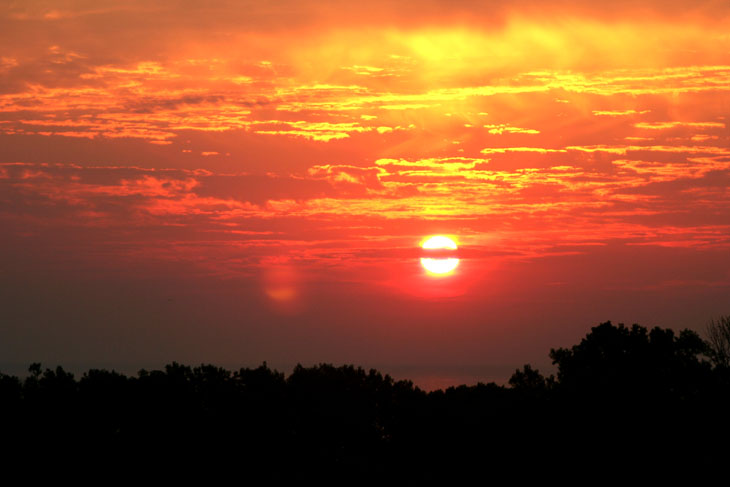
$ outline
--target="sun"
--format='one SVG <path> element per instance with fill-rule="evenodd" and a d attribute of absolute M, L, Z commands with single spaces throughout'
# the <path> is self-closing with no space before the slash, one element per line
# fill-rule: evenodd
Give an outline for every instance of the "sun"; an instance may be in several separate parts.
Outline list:
<path fill-rule="evenodd" d="M 459 263 L 459 259 L 454 257 L 425 257 L 421 258 L 421 264 L 429 274 L 440 276 L 448 275 L 455 270 Z M 430 251 L 453 251 L 457 250 L 457 245 L 453 240 L 445 236 L 438 235 L 427 238 L 421 245 L 422 249 Z"/>

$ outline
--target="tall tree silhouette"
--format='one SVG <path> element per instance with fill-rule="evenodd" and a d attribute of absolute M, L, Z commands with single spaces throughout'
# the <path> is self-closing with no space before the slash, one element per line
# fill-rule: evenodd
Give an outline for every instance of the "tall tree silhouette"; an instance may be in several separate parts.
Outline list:
<path fill-rule="evenodd" d="M 656 327 L 649 331 L 644 327 L 634 324 L 629 328 L 622 324 L 615 326 L 609 321 L 593 328 L 589 334 L 578 344 L 568 349 L 562 348 L 550 350 L 550 357 L 558 368 L 557 377 L 560 389 L 582 394 L 600 396 L 603 400 L 609 397 L 630 398 L 649 398 L 664 399 L 668 396 L 679 398 L 688 398 L 698 393 L 709 378 L 710 366 L 702 357 L 707 351 L 707 345 L 695 331 L 683 330 L 676 337 L 673 330 Z"/>
<path fill-rule="evenodd" d="M 725 369 L 730 368 L 730 315 L 726 315 L 710 321 L 706 327 L 706 331 L 708 336 L 709 350 L 709 354 L 715 365 Z"/>

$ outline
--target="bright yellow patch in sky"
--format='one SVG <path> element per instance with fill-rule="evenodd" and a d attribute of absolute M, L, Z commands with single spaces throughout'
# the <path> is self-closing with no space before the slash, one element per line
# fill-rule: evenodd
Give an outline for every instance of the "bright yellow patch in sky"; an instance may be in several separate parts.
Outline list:
<path fill-rule="evenodd" d="M 457 246 L 453 240 L 445 236 L 438 235 L 428 238 L 422 245 L 422 249 L 445 249 L 456 250 Z"/>
<path fill-rule="evenodd" d="M 459 259 L 450 257 L 448 258 L 421 258 L 421 263 L 428 273 L 441 276 L 449 274 L 455 270 L 459 263 Z M 449 250 L 457 250 L 457 245 L 453 240 L 445 236 L 437 235 L 429 238 L 422 244 L 422 248 L 428 250 L 444 249 Z"/>

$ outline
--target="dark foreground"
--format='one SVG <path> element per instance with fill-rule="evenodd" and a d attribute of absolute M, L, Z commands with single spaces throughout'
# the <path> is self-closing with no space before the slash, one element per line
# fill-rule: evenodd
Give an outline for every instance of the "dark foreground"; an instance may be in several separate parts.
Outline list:
<path fill-rule="evenodd" d="M 720 342 L 706 342 L 688 329 L 676 335 L 669 329 L 615 326 L 606 323 L 594 328 L 579 345 L 549 352 L 558 369 L 558 376 L 545 378 L 529 366 L 515 372 L 507 388 L 492 383 L 425 393 L 408 381 L 396 381 L 373 370 L 324 364 L 311 368 L 297 367 L 289 377 L 265 366 L 231 372 L 208 364 L 193 368 L 174 363 L 161 371 L 142 371 L 134 378 L 103 370 L 89 370 L 78 380 L 59 367 L 52 371 L 34 363 L 26 380 L 0 374 L 0 410 L 6 467 L 17 461 L 46 465 L 51 458 L 56 468 L 104 470 L 106 478 L 134 475 L 152 468 L 159 477 L 236 475 L 244 479 L 267 478 L 271 480 L 328 479 L 346 484 L 391 479 L 409 482 L 466 479 L 478 474 L 483 479 L 501 471 L 515 479 L 526 475 L 563 477 L 567 472 L 614 476 L 640 471 L 651 476 L 726 474 L 730 448 L 730 370 Z"/>

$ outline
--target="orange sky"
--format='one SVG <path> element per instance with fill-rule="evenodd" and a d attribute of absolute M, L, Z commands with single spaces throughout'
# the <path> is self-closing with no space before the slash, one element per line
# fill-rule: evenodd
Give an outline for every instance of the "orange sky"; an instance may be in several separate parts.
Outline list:
<path fill-rule="evenodd" d="M 217 2 L 216 8 L 190 1 L 95 1 L 7 1 L 0 6 L 0 305 L 0 355 L 8 365 L 39 360 L 84 364 L 160 365 L 169 360 L 226 364 L 342 362 L 388 367 L 427 366 L 444 374 L 449 367 L 485 367 L 508 371 L 527 362 L 548 365 L 548 348 L 572 344 L 598 322 L 608 320 L 700 329 L 730 303 L 730 147 L 727 115 L 730 111 L 730 9 L 725 2 L 611 2 L 610 6 L 573 2 L 414 2 Z M 452 277 L 432 278 L 419 266 L 419 242 L 431 234 L 451 234 L 459 244 L 461 263 Z"/>

